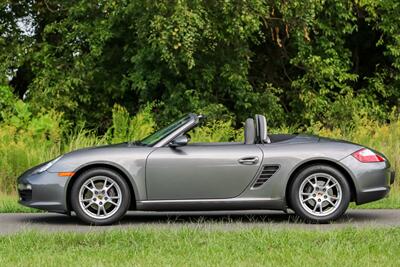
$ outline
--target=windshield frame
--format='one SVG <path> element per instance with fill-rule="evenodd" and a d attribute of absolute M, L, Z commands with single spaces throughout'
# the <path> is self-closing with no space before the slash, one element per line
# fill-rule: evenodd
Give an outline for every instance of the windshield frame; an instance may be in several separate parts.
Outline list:
<path fill-rule="evenodd" d="M 197 125 L 199 120 L 197 114 L 190 113 L 177 120 L 163 128 L 151 134 L 140 141 L 141 145 L 153 147 L 160 147 L 164 146 L 168 144 L 175 138 L 181 134 L 186 132 L 191 129 Z M 157 137 L 150 142 L 146 142 L 146 138 L 151 140 L 151 137 Z M 160 137 L 156 136 L 162 134 Z M 161 133 L 164 132 L 166 133 Z"/>

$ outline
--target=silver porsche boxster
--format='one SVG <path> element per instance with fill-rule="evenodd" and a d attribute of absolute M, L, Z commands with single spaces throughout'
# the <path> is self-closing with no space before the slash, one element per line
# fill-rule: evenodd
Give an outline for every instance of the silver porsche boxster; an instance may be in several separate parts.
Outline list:
<path fill-rule="evenodd" d="M 204 143 L 190 143 L 190 131 L 204 119 L 202 115 L 188 114 L 166 127 L 139 141 L 82 149 L 68 153 L 28 170 L 18 178 L 19 204 L 48 211 L 70 214 L 74 213 L 85 223 L 100 225 L 111 224 L 121 219 L 128 210 L 168 211 L 249 210 L 261 209 L 270 210 L 292 210 L 305 221 L 322 223 L 334 220 L 345 212 L 350 202 L 361 204 L 381 199 L 387 195 L 395 177 L 388 160 L 383 154 L 357 144 L 314 136 L 281 134 L 268 134 L 266 119 L 260 114 L 246 120 L 244 128 L 244 142 Z"/>

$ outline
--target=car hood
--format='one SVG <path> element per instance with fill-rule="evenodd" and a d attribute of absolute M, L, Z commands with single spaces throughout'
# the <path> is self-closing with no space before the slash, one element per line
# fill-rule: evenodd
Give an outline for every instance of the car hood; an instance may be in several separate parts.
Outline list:
<path fill-rule="evenodd" d="M 53 166 L 49 168 L 48 172 L 63 172 L 68 171 L 73 172 L 78 168 L 90 164 L 103 164 L 107 163 L 115 165 L 132 167 L 133 168 L 138 165 L 142 166 L 147 157 L 154 149 L 153 147 L 143 146 L 128 142 L 116 144 L 99 146 L 80 149 L 72 151 L 63 155 Z"/>
<path fill-rule="evenodd" d="M 124 142 L 122 143 L 112 144 L 95 146 L 78 149 L 72 151 L 65 154 L 66 155 L 68 154 L 81 152 L 85 151 L 98 150 L 110 149 L 115 148 L 130 148 L 141 147 L 145 147 L 140 145 L 139 145 L 134 142 Z"/>

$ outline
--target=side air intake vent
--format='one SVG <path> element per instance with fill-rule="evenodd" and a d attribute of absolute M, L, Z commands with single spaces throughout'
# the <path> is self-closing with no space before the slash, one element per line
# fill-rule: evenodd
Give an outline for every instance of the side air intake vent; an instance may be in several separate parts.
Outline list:
<path fill-rule="evenodd" d="M 252 188 L 257 188 L 261 186 L 267 181 L 278 171 L 279 167 L 278 165 L 264 165 L 262 170 L 255 182 Z"/>

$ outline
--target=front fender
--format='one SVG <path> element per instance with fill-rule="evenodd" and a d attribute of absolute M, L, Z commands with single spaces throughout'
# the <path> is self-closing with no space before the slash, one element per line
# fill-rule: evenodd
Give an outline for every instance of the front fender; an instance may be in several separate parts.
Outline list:
<path fill-rule="evenodd" d="M 47 171 L 52 173 L 63 172 L 73 172 L 76 174 L 70 178 L 66 187 L 66 197 L 68 197 L 69 191 L 68 191 L 76 177 L 86 169 L 98 167 L 108 167 L 120 173 L 128 180 L 137 201 L 147 199 L 145 176 L 146 161 L 147 157 L 153 149 L 148 147 L 139 148 L 135 147 L 116 147 L 112 148 L 107 147 L 96 149 L 77 151 L 65 155 Z"/>

